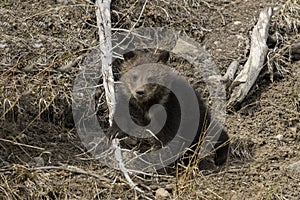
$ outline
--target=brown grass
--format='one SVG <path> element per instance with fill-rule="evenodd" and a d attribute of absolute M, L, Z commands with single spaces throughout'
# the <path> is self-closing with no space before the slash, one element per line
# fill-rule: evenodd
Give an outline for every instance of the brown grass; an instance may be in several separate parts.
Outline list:
<path fill-rule="evenodd" d="M 256 162 L 258 171 L 247 172 L 253 168 L 251 161 L 255 160 L 254 148 L 264 144 L 254 144 L 251 139 L 237 136 L 232 139 L 231 159 L 225 167 L 200 170 L 198 164 L 192 163 L 182 174 L 174 176 L 160 175 L 145 176 L 141 175 L 131 175 L 133 180 L 144 193 L 133 190 L 119 171 L 106 167 L 88 156 L 74 129 L 65 127 L 65 109 L 72 104 L 71 93 L 74 79 L 87 52 L 98 43 L 94 6 L 86 0 L 69 1 L 65 4 L 58 4 L 51 1 L 44 3 L 32 0 L 26 1 L 0 1 L 0 23 L 0 119 L 0 199 L 136 199 L 155 198 L 155 191 L 159 188 L 165 188 L 170 194 L 170 199 L 296 199 L 299 192 L 298 175 L 287 171 L 277 172 L 269 176 L 263 162 Z M 136 0 L 121 0 L 113 3 L 112 20 L 114 29 L 131 29 L 133 23 L 136 27 L 157 25 L 173 28 L 186 33 L 192 38 L 205 44 L 216 29 L 222 29 L 236 13 L 229 13 L 221 8 L 227 5 L 226 1 L 167 1 L 160 0 L 148 1 L 141 19 L 138 21 L 144 1 Z M 298 0 L 288 0 L 276 10 L 270 30 L 272 35 L 276 40 L 276 46 L 269 52 L 267 66 L 271 79 L 278 74 L 287 78 L 295 66 L 290 62 L 289 51 L 291 44 L 299 40 L 300 20 L 300 5 Z M 231 52 L 231 56 L 216 56 L 217 63 L 223 68 L 234 59 L 244 57 Z M 248 20 L 243 33 L 247 37 L 247 30 L 252 28 Z M 101 116 L 107 116 L 107 110 L 104 106 Z M 295 116 L 299 116 L 299 111 L 293 111 Z M 216 36 L 211 39 L 216 41 L 220 39 Z M 107 117 L 100 120 L 105 124 Z M 243 6 L 238 12 L 242 15 Z"/>

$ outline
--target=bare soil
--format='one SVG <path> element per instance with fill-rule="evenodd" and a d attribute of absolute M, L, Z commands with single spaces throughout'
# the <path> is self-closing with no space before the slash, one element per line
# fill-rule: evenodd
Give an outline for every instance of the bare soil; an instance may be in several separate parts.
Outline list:
<path fill-rule="evenodd" d="M 98 37 L 94 4 L 86 0 L 50 0 L 46 1 L 26 0 L 5 0 L 0 2 L 0 185 L 0 199 L 7 199 L 195 199 L 300 199 L 300 167 L 293 167 L 300 159 L 300 61 L 291 61 L 289 55 L 289 46 L 300 40 L 298 35 L 300 28 L 300 3 L 296 0 L 279 1 L 271 0 L 248 1 L 244 0 L 209 0 L 205 1 L 185 0 L 181 1 L 159 0 L 148 1 L 140 0 L 112 0 L 112 21 L 114 29 L 129 29 L 133 27 L 168 27 L 184 33 L 204 46 L 211 54 L 223 75 L 232 61 L 237 60 L 241 65 L 245 63 L 249 54 L 250 36 L 261 10 L 269 6 L 275 8 L 269 32 L 276 42 L 270 45 L 270 51 L 264 70 L 245 101 L 241 105 L 228 110 L 225 127 L 231 137 L 232 147 L 227 164 L 220 167 L 213 166 L 210 162 L 199 168 L 195 167 L 186 171 L 183 175 L 173 176 L 166 175 L 144 176 L 131 175 L 132 179 L 144 193 L 131 188 L 121 172 L 110 168 L 93 159 L 83 146 L 72 121 L 71 104 L 71 93 L 74 80 L 87 53 L 98 44 Z M 191 76 L 195 73 L 174 58 L 169 62 L 197 88 L 197 82 Z M 107 127 L 107 108 L 104 103 L 98 113 L 101 124 Z M 164 188 L 168 193 L 167 198 L 155 197 L 158 188 Z"/>

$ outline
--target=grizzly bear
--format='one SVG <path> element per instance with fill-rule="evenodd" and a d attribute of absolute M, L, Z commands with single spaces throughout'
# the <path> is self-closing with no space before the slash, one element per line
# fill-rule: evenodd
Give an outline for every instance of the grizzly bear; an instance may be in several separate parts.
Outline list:
<path fill-rule="evenodd" d="M 114 117 L 113 124 L 109 131 L 109 138 L 119 138 L 121 147 L 123 148 L 135 150 L 139 152 L 145 152 L 159 149 L 167 145 L 176 135 L 180 128 L 180 124 L 185 120 L 193 120 L 187 116 L 192 115 L 198 108 L 199 112 L 199 121 L 192 122 L 196 128 L 194 136 L 186 153 L 180 158 L 187 164 L 189 156 L 195 151 L 205 136 L 207 129 L 211 123 L 213 121 L 206 105 L 197 92 L 193 88 L 192 90 L 197 100 L 198 105 L 194 108 L 188 105 L 188 100 L 185 100 L 188 109 L 183 112 L 179 99 L 172 90 L 173 85 L 180 86 L 183 82 L 180 78 L 174 77 L 163 68 L 162 64 L 166 64 L 169 59 L 169 53 L 165 51 L 159 53 L 155 53 L 144 50 L 134 51 L 124 54 L 124 61 L 121 65 L 121 80 L 116 87 L 116 107 Z M 212 138 L 212 147 L 215 151 L 214 161 L 216 165 L 221 165 L 226 161 L 229 147 L 229 136 L 221 127 L 218 136 Z M 138 126 L 147 128 L 136 128 Z M 185 85 L 182 90 L 186 90 Z M 128 117 L 126 113 L 131 116 Z"/>

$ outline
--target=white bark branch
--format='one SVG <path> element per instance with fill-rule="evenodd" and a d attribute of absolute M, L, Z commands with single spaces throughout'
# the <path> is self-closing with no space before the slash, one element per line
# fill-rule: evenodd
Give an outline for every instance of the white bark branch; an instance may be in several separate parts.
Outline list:
<path fill-rule="evenodd" d="M 96 11 L 97 21 L 97 25 L 99 29 L 99 35 L 101 59 L 102 66 L 103 84 L 105 89 L 106 99 L 109 111 L 109 122 L 111 126 L 112 124 L 113 116 L 115 108 L 115 103 L 114 82 L 112 68 L 112 53 L 111 30 L 111 25 L 110 6 L 111 0 L 96 0 L 96 4 L 97 8 Z M 144 193 L 141 189 L 137 187 L 135 183 L 132 180 L 129 175 L 129 171 L 125 168 L 119 143 L 117 139 L 113 139 L 112 146 L 115 152 L 115 157 L 118 163 L 118 167 L 123 173 L 130 186 L 139 192 Z"/>
<path fill-rule="evenodd" d="M 266 43 L 268 36 L 269 27 L 270 21 L 272 14 L 272 8 L 265 8 L 260 14 L 258 21 L 256 25 L 253 30 L 251 38 L 251 43 L 250 54 L 248 59 L 243 69 L 236 78 L 231 85 L 230 88 L 233 92 L 232 92 L 230 100 L 228 102 L 228 106 L 233 106 L 237 104 L 242 102 L 255 82 L 264 65 L 264 64 L 268 50 L 268 47 Z"/>
<path fill-rule="evenodd" d="M 235 74 L 236 73 L 239 66 L 239 65 L 238 61 L 233 61 L 228 68 L 225 75 L 223 76 L 221 80 L 224 82 L 229 82 L 233 81 Z"/>
<path fill-rule="evenodd" d="M 111 21 L 110 8 L 111 0 L 96 0 L 96 6 L 97 6 L 96 10 L 97 24 L 99 31 L 99 37 L 101 57 L 102 70 L 103 80 L 104 90 L 105 88 L 106 99 L 109 111 L 109 120 L 110 126 L 112 123 L 115 106 L 114 80 L 113 76 L 112 67 L 112 53 L 111 30 Z"/>

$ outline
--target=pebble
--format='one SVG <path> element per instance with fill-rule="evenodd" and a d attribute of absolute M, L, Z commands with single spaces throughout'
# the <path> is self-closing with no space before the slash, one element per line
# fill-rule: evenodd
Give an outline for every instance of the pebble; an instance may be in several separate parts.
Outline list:
<path fill-rule="evenodd" d="M 289 165 L 288 168 L 291 169 L 299 170 L 300 172 L 300 161 L 294 163 Z"/>
<path fill-rule="evenodd" d="M 279 140 L 277 141 L 282 141 L 283 139 L 283 135 L 281 134 L 277 134 L 279 135 L 275 136 L 275 139 Z"/>
<path fill-rule="evenodd" d="M 0 49 L 3 49 L 8 46 L 5 44 L 0 44 Z"/>
<path fill-rule="evenodd" d="M 293 133 L 297 133 L 297 127 L 291 127 L 289 128 Z"/>
<path fill-rule="evenodd" d="M 39 49 L 44 46 L 43 45 L 42 43 L 41 43 L 35 43 L 34 45 L 33 43 L 33 48 Z"/>
<path fill-rule="evenodd" d="M 169 192 L 163 188 L 160 188 L 156 190 L 155 195 L 157 199 L 165 198 L 170 196 Z"/>
<path fill-rule="evenodd" d="M 37 167 L 41 167 L 44 166 L 44 159 L 41 157 L 34 157 L 33 160 L 33 165 Z"/>
<path fill-rule="evenodd" d="M 235 25 L 239 25 L 243 23 L 240 21 L 236 21 L 232 23 Z"/>
<path fill-rule="evenodd" d="M 69 2 L 69 0 L 58 0 L 55 2 L 63 4 L 68 4 Z"/>

